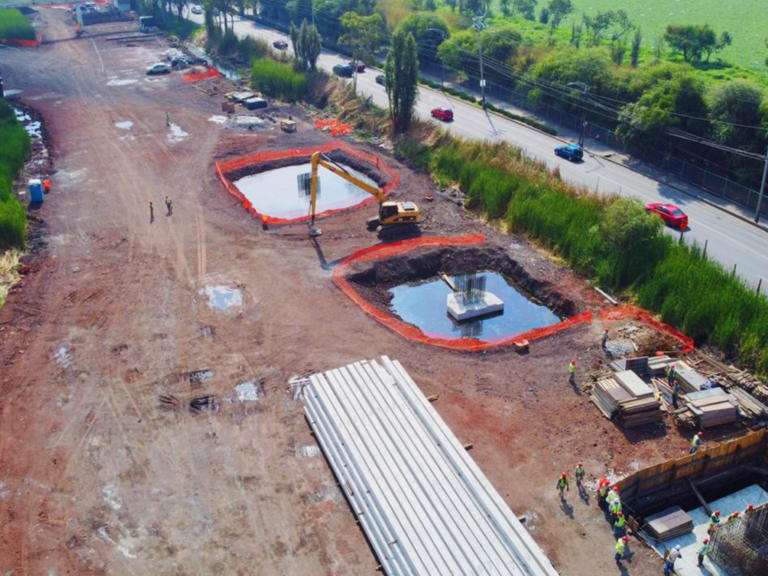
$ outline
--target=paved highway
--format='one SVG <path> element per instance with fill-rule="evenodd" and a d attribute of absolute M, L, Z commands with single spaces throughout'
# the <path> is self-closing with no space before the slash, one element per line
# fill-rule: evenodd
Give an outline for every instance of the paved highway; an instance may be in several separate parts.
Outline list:
<path fill-rule="evenodd" d="M 487 114 L 477 107 L 434 90 L 420 87 L 416 114 L 422 118 L 430 118 L 429 111 L 437 106 L 450 106 L 455 112 L 455 121 L 449 124 L 440 123 L 449 131 L 463 137 L 485 140 L 505 140 L 523 148 L 533 157 L 543 160 L 552 168 L 559 166 L 562 177 L 570 182 L 608 194 L 613 193 L 638 197 L 644 202 L 669 202 L 680 206 L 689 216 L 690 228 L 685 234 L 685 242 L 707 243 L 707 253 L 730 270 L 736 265 L 737 271 L 746 281 L 755 286 L 762 277 L 764 289 L 768 289 L 768 233 L 726 212 L 665 184 L 598 156 L 587 155 L 583 163 L 575 164 L 555 156 L 552 151 L 561 141 L 524 125 L 493 114 Z M 234 26 L 238 37 L 253 36 L 269 43 L 281 39 L 291 43 L 287 35 L 249 20 L 242 20 L 236 17 Z M 384 108 L 389 107 L 385 89 L 374 81 L 379 72 L 373 69 L 358 75 L 357 91 L 361 94 L 372 97 L 374 103 Z M 335 64 L 348 62 L 349 58 L 324 49 L 317 64 L 329 72 Z M 203 23 L 203 16 L 188 14 L 190 18 L 199 23 Z"/>

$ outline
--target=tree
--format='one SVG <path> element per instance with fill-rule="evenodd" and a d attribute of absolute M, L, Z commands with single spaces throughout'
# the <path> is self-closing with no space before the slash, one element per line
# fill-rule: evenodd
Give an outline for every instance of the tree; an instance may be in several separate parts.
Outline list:
<path fill-rule="evenodd" d="M 500 8 L 504 17 L 509 17 L 511 12 L 510 13 L 509 3 L 510 5 L 510 0 L 500 0 Z M 768 47 L 768 40 L 766 40 L 766 44 Z M 768 65 L 768 60 L 767 58 L 767 64 L 765 65 Z"/>
<path fill-rule="evenodd" d="M 719 52 L 731 43 L 732 39 L 729 33 L 725 32 L 718 38 L 715 32 L 705 23 L 704 25 L 668 25 L 664 35 L 664 39 L 674 51 L 680 54 L 686 62 L 696 62 L 701 60 L 703 55 L 707 54 L 707 62 L 713 53 Z"/>
<path fill-rule="evenodd" d="M 322 38 L 315 25 L 307 25 L 306 19 L 300 31 L 299 42 L 303 59 L 312 70 L 316 69 L 317 61 L 322 50 Z"/>
<path fill-rule="evenodd" d="M 372 53 L 383 43 L 386 37 L 384 23 L 379 13 L 368 16 L 361 16 L 354 12 L 347 12 L 341 18 L 341 23 L 344 34 L 339 39 L 339 43 L 353 47 L 353 58 L 357 61 L 369 61 L 373 59 Z M 356 90 L 357 67 L 355 67 L 353 84 Z"/>
<path fill-rule="evenodd" d="M 574 8 L 571 0 L 550 0 L 548 7 L 549 12 L 551 17 L 550 22 L 552 29 L 557 28 L 565 17 L 572 13 Z"/>
<path fill-rule="evenodd" d="M 420 60 L 433 60 L 436 52 L 441 44 L 450 37 L 450 33 L 444 20 L 437 15 L 413 13 L 404 20 L 396 29 L 412 34 L 416 42 Z"/>
<path fill-rule="evenodd" d="M 478 40 L 476 31 L 464 31 L 456 34 L 440 45 L 438 56 L 447 67 L 459 70 L 472 77 L 479 77 L 478 48 Z M 487 29 L 481 32 L 483 55 L 498 62 L 507 63 L 516 55 L 522 43 L 522 36 L 510 24 Z M 498 82 L 506 82 L 506 72 L 497 66 L 486 68 L 485 73 L 487 78 L 494 79 Z"/>
<path fill-rule="evenodd" d="M 615 18 L 615 13 L 612 11 L 605 11 L 603 12 L 599 12 L 593 16 L 584 16 L 584 25 L 592 34 L 588 45 L 595 46 L 600 44 L 602 40 L 603 34 L 613 23 Z"/>
<path fill-rule="evenodd" d="M 634 37 L 632 41 L 631 52 L 631 67 L 637 67 L 639 61 L 640 51 L 642 40 L 642 36 L 641 29 L 637 27 Z"/>
<path fill-rule="evenodd" d="M 542 24 L 548 24 L 550 18 L 550 14 L 548 8 L 546 7 L 542 7 L 539 17 L 539 22 Z"/>
<path fill-rule="evenodd" d="M 308 17 L 306 15 L 311 15 L 313 7 L 312 0 L 289 0 L 285 6 L 287 12 L 292 23 L 295 22 L 300 22 Z"/>
<path fill-rule="evenodd" d="M 572 28 L 570 40 L 570 44 L 576 48 L 580 48 L 584 27 L 584 21 L 578 24 L 574 21 L 572 25 Z"/>
<path fill-rule="evenodd" d="M 299 56 L 299 36 L 300 30 L 292 21 L 289 28 L 289 35 L 294 53 L 298 62 Z"/>
<path fill-rule="evenodd" d="M 524 18 L 528 20 L 535 21 L 535 9 L 537 4 L 537 0 L 512 0 L 512 4 L 520 15 Z"/>
<path fill-rule="evenodd" d="M 765 128 L 768 127 L 768 101 L 762 88 L 753 82 L 741 79 L 716 84 L 709 94 L 709 117 L 712 122 L 712 139 L 723 145 L 762 155 L 765 153 L 767 141 Z M 750 159 L 734 154 L 727 154 L 724 162 L 746 182 L 754 182 L 760 178 L 761 164 Z"/>
<path fill-rule="evenodd" d="M 611 58 L 615 64 L 619 65 L 619 67 L 623 63 L 627 48 L 626 44 L 621 40 L 613 40 L 610 47 Z"/>
<path fill-rule="evenodd" d="M 418 72 L 419 66 L 415 39 L 412 34 L 397 30 L 393 36 L 385 67 L 385 84 L 389 100 L 390 116 L 395 133 L 403 133 L 408 131 L 418 95 Z"/>

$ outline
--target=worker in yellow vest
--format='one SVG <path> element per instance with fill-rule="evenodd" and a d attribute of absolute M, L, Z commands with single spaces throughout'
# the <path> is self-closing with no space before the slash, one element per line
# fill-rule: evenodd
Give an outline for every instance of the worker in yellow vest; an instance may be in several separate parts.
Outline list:
<path fill-rule="evenodd" d="M 739 513 L 740 512 L 736 511 L 727 517 L 727 523 L 729 524 L 734 522 L 739 519 Z"/>
<path fill-rule="evenodd" d="M 569 375 L 569 382 L 573 385 L 575 385 L 576 360 L 572 360 L 569 365 L 568 367 Z"/>
<path fill-rule="evenodd" d="M 707 533 L 711 535 L 716 525 L 719 524 L 721 512 L 717 510 L 711 514 L 708 531 Z"/>
<path fill-rule="evenodd" d="M 625 534 L 626 526 L 625 528 L 626 523 L 626 519 L 622 512 L 618 512 L 616 520 L 614 524 L 614 531 L 616 536 L 622 536 Z"/>
<path fill-rule="evenodd" d="M 561 499 L 564 499 L 564 491 L 567 490 L 569 491 L 569 483 L 566 472 L 562 472 L 561 477 L 559 478 L 556 486 L 559 490 Z"/>
<path fill-rule="evenodd" d="M 621 566 L 621 561 L 624 555 L 625 550 L 625 546 L 628 541 L 628 539 L 625 535 L 617 540 L 615 550 L 616 548 L 615 560 L 618 565 Z"/>
<path fill-rule="evenodd" d="M 745 510 L 744 512 L 744 516 L 746 517 L 750 517 L 755 511 L 754 507 L 751 503 Z"/>
<path fill-rule="evenodd" d="M 703 432 L 699 431 L 693 438 L 691 442 L 690 454 L 694 454 L 698 450 L 702 444 L 702 440 Z"/>
<path fill-rule="evenodd" d="M 578 462 L 577 466 L 575 468 L 574 473 L 576 480 L 578 486 L 581 487 L 583 480 L 585 476 L 585 470 L 582 462 Z"/>
<path fill-rule="evenodd" d="M 621 499 L 617 496 L 612 503 L 610 507 L 610 510 L 612 517 L 616 517 L 622 513 L 622 506 Z"/>
<path fill-rule="evenodd" d="M 708 555 L 711 550 L 711 546 L 709 543 L 709 539 L 705 538 L 701 547 L 698 552 L 698 567 L 701 568 L 703 567 L 704 558 Z"/>

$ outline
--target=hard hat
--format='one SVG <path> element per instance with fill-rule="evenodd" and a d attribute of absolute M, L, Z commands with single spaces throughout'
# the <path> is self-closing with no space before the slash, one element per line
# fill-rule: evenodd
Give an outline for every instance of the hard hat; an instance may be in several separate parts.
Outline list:
<path fill-rule="evenodd" d="M 717 516 L 718 516 L 722 513 L 718 510 L 716 510 L 714 514 Z"/>
<path fill-rule="evenodd" d="M 619 491 L 617 486 L 614 486 L 613 489 L 614 492 L 618 492 Z"/>
<path fill-rule="evenodd" d="M 605 330 L 605 333 L 608 333 L 609 331 L 609 330 L 607 327 Z"/>
<path fill-rule="evenodd" d="M 671 364 L 671 368 L 674 369 L 675 367 L 674 363 L 672 366 Z"/>
<path fill-rule="evenodd" d="M 706 538 L 703 540 L 703 544 L 704 542 L 705 544 L 709 542 L 709 540 L 710 539 Z"/>
<path fill-rule="evenodd" d="M 676 545 L 675 549 L 678 550 L 680 550 L 681 546 L 680 545 Z"/>
<path fill-rule="evenodd" d="M 749 504 L 747 508 L 748 510 L 752 510 L 754 508 L 752 504 Z"/>
<path fill-rule="evenodd" d="M 628 538 L 629 537 L 626 536 L 622 537 L 622 541 L 625 542 L 629 541 L 628 540 Z"/>
<path fill-rule="evenodd" d="M 738 510 L 737 512 L 736 510 L 733 514 L 734 516 L 738 516 L 739 514 Z"/>
<path fill-rule="evenodd" d="M 703 437 L 703 431 L 702 433 L 701 431 L 697 433 L 697 436 L 701 437 L 702 435 Z"/>
<path fill-rule="evenodd" d="M 583 466 L 583 464 L 584 463 L 580 462 L 578 464 L 579 467 Z"/>
<path fill-rule="evenodd" d="M 562 477 L 566 477 L 567 475 L 567 473 L 566 472 L 562 472 Z"/>
<path fill-rule="evenodd" d="M 620 517 L 624 515 L 623 514 L 622 512 L 618 512 L 618 514 L 616 514 Z"/>
<path fill-rule="evenodd" d="M 575 362 L 577 361 L 573 360 L 571 362 L 572 365 L 574 365 L 577 363 Z"/>

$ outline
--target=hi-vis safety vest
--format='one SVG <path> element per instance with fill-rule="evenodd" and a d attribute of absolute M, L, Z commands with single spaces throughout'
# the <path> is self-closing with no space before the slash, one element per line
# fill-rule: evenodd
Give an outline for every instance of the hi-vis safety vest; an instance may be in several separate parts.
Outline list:
<path fill-rule="evenodd" d="M 623 555 L 624 551 L 624 543 L 622 539 L 618 539 L 616 545 L 616 552 L 619 554 Z"/>
<path fill-rule="evenodd" d="M 626 520 L 624 516 L 619 516 L 621 517 L 618 517 L 615 523 L 615 527 L 618 528 L 623 528 L 626 522 Z"/>
<path fill-rule="evenodd" d="M 701 445 L 701 439 L 697 434 L 692 440 L 691 445 L 692 447 L 697 448 Z"/>
<path fill-rule="evenodd" d="M 569 364 L 569 373 L 575 373 L 576 369 L 576 366 L 573 364 Z"/>

